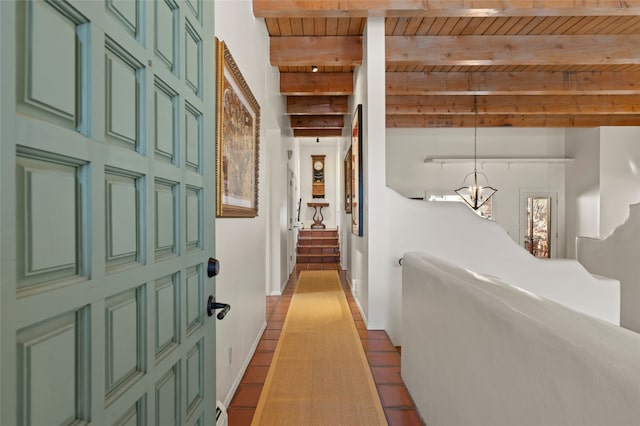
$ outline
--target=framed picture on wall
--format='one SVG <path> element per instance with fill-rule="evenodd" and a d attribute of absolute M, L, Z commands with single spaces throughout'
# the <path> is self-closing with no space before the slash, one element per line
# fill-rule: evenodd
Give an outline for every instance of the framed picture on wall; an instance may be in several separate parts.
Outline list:
<path fill-rule="evenodd" d="M 363 194 L 363 172 L 362 168 L 363 164 L 362 157 L 363 142 L 362 131 L 362 105 L 359 103 L 353 116 L 351 126 L 351 154 L 352 172 L 351 200 L 352 234 L 359 236 L 363 236 L 363 212 L 362 208 Z"/>
<path fill-rule="evenodd" d="M 352 154 L 352 150 L 350 146 L 344 158 L 344 209 L 345 213 L 352 213 L 352 207 L 351 203 L 352 199 L 352 159 L 351 161 Z"/>
<path fill-rule="evenodd" d="M 240 71 L 225 43 L 216 39 L 216 186 L 216 217 L 256 217 L 258 213 L 258 179 L 260 116 L 260 107 Z"/>

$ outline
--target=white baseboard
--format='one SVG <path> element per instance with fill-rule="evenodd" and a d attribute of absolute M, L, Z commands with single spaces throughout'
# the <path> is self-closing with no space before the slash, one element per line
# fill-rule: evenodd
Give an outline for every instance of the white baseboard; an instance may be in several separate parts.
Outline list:
<path fill-rule="evenodd" d="M 359 311 L 363 321 L 366 328 L 368 328 L 368 320 L 357 297 L 357 288 L 352 285 L 352 284 L 348 276 L 347 275 L 346 279 L 357 307 Z M 357 281 L 356 284 L 357 286 Z"/>
<path fill-rule="evenodd" d="M 368 320 L 362 308 L 358 299 L 357 299 L 354 294 L 354 299 L 359 311 L 365 326 L 365 328 L 369 329 L 368 328 Z"/>
<path fill-rule="evenodd" d="M 289 280 L 287 279 L 282 283 L 279 291 L 271 291 L 269 295 L 272 296 L 281 296 L 286 288 L 288 284 Z"/>
<path fill-rule="evenodd" d="M 239 372 L 223 402 L 224 406 L 228 408 L 230 405 L 232 399 L 236 392 L 238 387 L 255 352 L 265 330 L 267 326 L 267 322 L 265 321 L 262 326 L 258 334 L 256 339 L 252 345 L 247 357 L 243 363 L 242 367 Z"/>

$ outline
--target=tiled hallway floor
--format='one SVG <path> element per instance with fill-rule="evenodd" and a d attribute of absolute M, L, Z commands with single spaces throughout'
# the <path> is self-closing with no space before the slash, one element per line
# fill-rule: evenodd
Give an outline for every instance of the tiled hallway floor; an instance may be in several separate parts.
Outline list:
<path fill-rule="evenodd" d="M 256 351 L 237 390 L 228 409 L 229 426 L 241 426 L 250 425 L 278 340 L 300 272 L 306 269 L 335 269 L 339 271 L 341 281 L 373 375 L 389 426 L 424 425 L 418 415 L 413 402 L 403 382 L 400 372 L 400 355 L 384 330 L 366 330 L 365 326 L 347 283 L 345 273 L 335 264 L 302 264 L 297 266 L 290 278 L 283 296 L 268 296 L 266 309 L 267 325 Z"/>

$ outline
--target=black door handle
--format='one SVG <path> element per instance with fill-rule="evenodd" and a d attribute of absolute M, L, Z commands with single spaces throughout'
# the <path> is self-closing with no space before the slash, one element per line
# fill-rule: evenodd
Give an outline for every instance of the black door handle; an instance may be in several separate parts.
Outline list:
<path fill-rule="evenodd" d="M 219 262 L 217 259 L 209 257 L 207 265 L 207 274 L 209 278 L 216 276 L 219 274 L 220 266 Z"/>
<path fill-rule="evenodd" d="M 230 310 L 231 308 L 230 304 L 220 303 L 216 302 L 214 296 L 210 295 L 208 299 L 207 306 L 207 313 L 209 317 L 213 316 L 215 309 L 223 309 L 215 316 L 220 320 L 224 319 L 224 318 Z"/>

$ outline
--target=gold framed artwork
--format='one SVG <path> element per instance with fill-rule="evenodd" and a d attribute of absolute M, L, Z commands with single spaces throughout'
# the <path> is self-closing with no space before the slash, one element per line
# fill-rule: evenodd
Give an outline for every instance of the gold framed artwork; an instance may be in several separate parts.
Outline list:
<path fill-rule="evenodd" d="M 363 146 L 362 123 L 363 119 L 362 114 L 362 105 L 359 103 L 353 116 L 351 125 L 352 175 L 351 200 L 352 233 L 357 236 L 363 236 L 363 211 L 362 207 L 363 201 L 363 169 L 362 154 Z"/>
<path fill-rule="evenodd" d="M 352 149 L 350 146 L 344 158 L 344 209 L 345 213 L 351 213 L 352 211 L 351 202 L 352 198 L 352 189 L 351 191 L 352 183 L 352 159 L 351 161 L 352 153 Z"/>
<path fill-rule="evenodd" d="M 245 80 L 225 43 L 216 39 L 216 197 L 216 217 L 256 217 L 258 213 L 258 183 L 260 116 L 260 107 Z"/>

